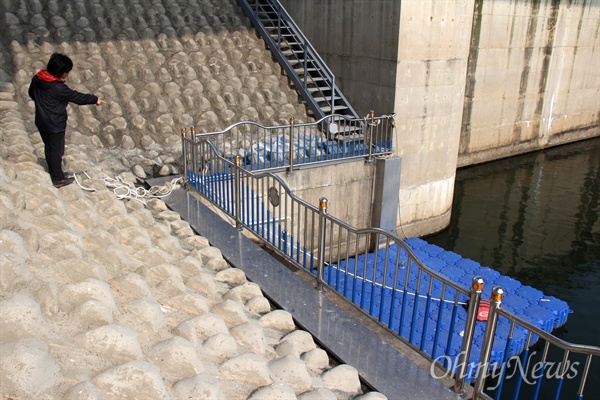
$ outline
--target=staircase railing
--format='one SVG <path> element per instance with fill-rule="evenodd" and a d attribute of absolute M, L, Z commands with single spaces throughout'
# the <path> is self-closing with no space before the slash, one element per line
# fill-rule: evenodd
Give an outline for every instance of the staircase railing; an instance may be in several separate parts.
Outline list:
<path fill-rule="evenodd" d="M 317 119 L 321 119 L 327 115 L 339 114 L 357 118 L 359 117 L 348 101 L 337 86 L 335 76 L 278 0 L 237 0 L 240 5 L 266 43 L 271 51 L 299 92 Z"/>

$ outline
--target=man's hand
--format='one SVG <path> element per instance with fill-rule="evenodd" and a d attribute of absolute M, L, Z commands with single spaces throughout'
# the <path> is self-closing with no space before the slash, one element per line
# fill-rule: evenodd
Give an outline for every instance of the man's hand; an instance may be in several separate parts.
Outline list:
<path fill-rule="evenodd" d="M 96 103 L 96 105 L 101 105 L 106 103 L 106 102 L 99 98 L 98 99 Z"/>

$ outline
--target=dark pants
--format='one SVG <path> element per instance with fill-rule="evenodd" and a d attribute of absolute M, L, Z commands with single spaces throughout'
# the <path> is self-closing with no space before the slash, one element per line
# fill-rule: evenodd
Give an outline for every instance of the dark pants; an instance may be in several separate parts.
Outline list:
<path fill-rule="evenodd" d="M 39 131 L 45 146 L 45 156 L 48 167 L 49 173 L 53 182 L 59 181 L 65 178 L 62 168 L 62 159 L 64 154 L 65 142 L 65 132 L 51 133 Z"/>

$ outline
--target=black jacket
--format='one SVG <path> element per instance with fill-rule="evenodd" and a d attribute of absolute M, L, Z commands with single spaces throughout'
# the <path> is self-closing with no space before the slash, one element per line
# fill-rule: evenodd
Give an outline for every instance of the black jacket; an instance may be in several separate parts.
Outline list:
<path fill-rule="evenodd" d="M 66 108 L 69 102 L 81 105 L 97 103 L 98 97 L 92 94 L 84 94 L 71 89 L 61 80 L 55 78 L 51 81 L 43 79 L 50 75 L 41 70 L 37 75 L 32 78 L 28 93 L 35 103 L 35 123 L 39 130 L 48 133 L 56 133 L 65 131 L 67 124 L 67 113 Z"/>

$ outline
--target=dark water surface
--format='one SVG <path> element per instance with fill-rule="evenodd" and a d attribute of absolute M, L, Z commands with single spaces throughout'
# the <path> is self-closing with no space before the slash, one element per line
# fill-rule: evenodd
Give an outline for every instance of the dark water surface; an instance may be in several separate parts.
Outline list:
<path fill-rule="evenodd" d="M 447 230 L 426 238 L 429 243 L 435 244 L 497 270 L 502 273 L 567 302 L 573 311 L 564 327 L 552 333 L 567 342 L 600 346 L 600 138 L 562 146 L 548 150 L 462 169 L 457 172 L 451 222 Z M 584 398 L 600 398 L 600 368 L 592 368 Z M 592 367 L 600 365 L 600 358 L 595 358 Z"/>

